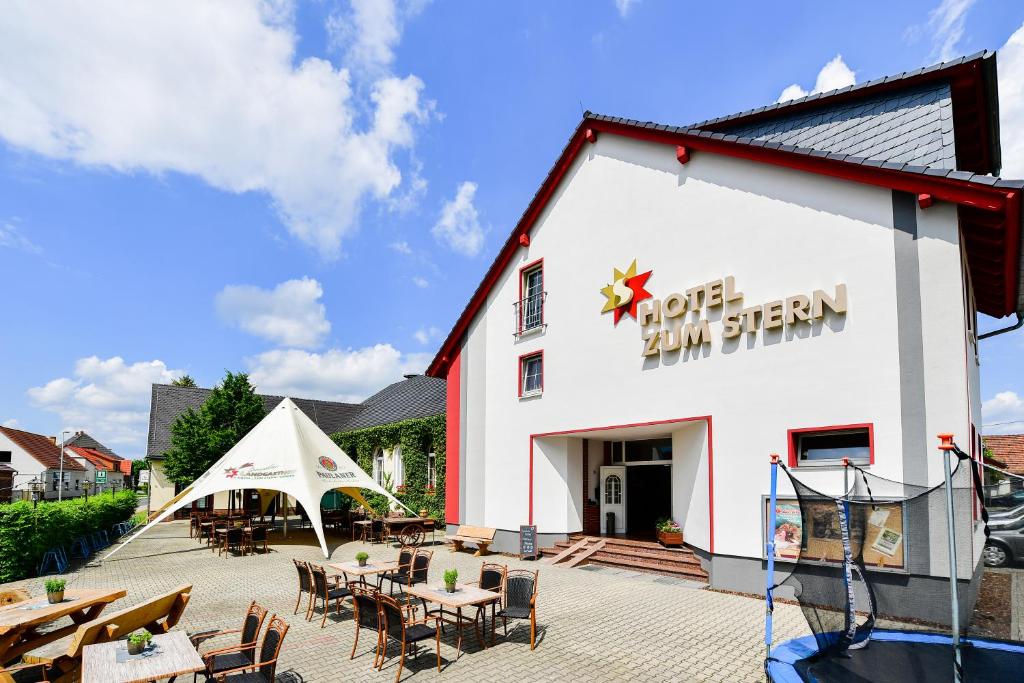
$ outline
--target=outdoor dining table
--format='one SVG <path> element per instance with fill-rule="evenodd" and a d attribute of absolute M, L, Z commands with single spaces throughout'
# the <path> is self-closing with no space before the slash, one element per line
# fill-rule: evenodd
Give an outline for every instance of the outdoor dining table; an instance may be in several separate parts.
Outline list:
<path fill-rule="evenodd" d="M 482 589 L 474 585 L 456 584 L 455 593 L 448 593 L 444 585 L 431 587 L 427 583 L 403 587 L 406 594 L 420 599 L 423 604 L 425 614 L 437 614 L 446 623 L 455 624 L 457 632 L 457 658 L 461 655 L 462 629 L 464 624 L 472 621 L 482 648 L 486 649 L 486 639 L 475 616 L 471 619 L 462 615 L 463 607 L 480 607 L 501 598 L 500 593 Z M 439 609 L 427 610 L 426 602 L 431 602 L 441 605 Z M 454 612 L 445 611 L 444 607 L 453 608 Z"/>
<path fill-rule="evenodd" d="M 347 577 L 350 575 L 358 577 L 361 583 L 367 585 L 366 576 L 370 576 L 397 569 L 398 565 L 397 561 L 368 562 L 361 567 L 356 561 L 348 561 L 350 562 L 334 563 L 328 564 L 327 566 L 343 573 Z"/>
<path fill-rule="evenodd" d="M 168 633 L 154 635 L 148 648 L 139 655 L 128 655 L 126 639 L 84 646 L 82 656 L 82 683 L 145 683 L 169 678 L 173 680 L 176 676 L 205 671 L 205 664 L 185 632 L 181 631 L 172 631 Z"/>
<path fill-rule="evenodd" d="M 352 523 L 351 530 L 351 535 L 352 541 L 355 541 L 357 528 L 360 528 L 360 539 L 364 541 L 367 533 L 367 528 L 372 524 L 372 520 L 357 520 Z"/>
<path fill-rule="evenodd" d="M 108 604 L 125 596 L 127 591 L 121 589 L 66 589 L 62 603 L 50 604 L 44 596 L 0 608 L 0 666 L 9 663 L 27 652 L 59 639 L 75 631 L 79 625 L 95 619 Z M 66 616 L 74 623 L 40 634 L 36 628 Z"/>

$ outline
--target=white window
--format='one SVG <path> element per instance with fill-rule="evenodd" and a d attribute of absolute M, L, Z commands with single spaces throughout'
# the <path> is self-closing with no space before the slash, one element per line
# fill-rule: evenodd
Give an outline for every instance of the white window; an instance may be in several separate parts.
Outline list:
<path fill-rule="evenodd" d="M 395 487 L 404 486 L 404 464 L 400 447 L 396 446 L 392 453 L 393 461 L 393 484 Z"/>
<path fill-rule="evenodd" d="M 384 456 L 383 451 L 378 449 L 374 455 L 373 466 L 373 478 L 376 483 L 381 486 L 383 485 L 384 468 Z"/>
<path fill-rule="evenodd" d="M 605 480 L 605 504 L 621 504 L 622 500 L 622 483 L 619 475 L 609 475 Z"/>
<path fill-rule="evenodd" d="M 841 464 L 846 457 L 852 465 L 870 465 L 872 458 L 873 441 L 871 425 L 858 425 L 856 426 L 791 431 L 791 452 L 795 456 L 791 465 L 800 466 L 833 466 Z"/>
<path fill-rule="evenodd" d="M 539 352 L 521 358 L 520 363 L 520 396 L 524 397 L 529 396 L 538 395 L 543 392 L 543 353 Z"/>
<path fill-rule="evenodd" d="M 520 327 L 521 331 L 533 330 L 542 326 L 543 322 L 543 301 L 544 297 L 543 286 L 543 271 L 542 264 L 529 267 L 522 272 L 522 299 L 520 303 Z"/>
<path fill-rule="evenodd" d="M 436 488 L 436 457 L 435 453 L 431 452 L 427 454 L 427 488 Z"/>

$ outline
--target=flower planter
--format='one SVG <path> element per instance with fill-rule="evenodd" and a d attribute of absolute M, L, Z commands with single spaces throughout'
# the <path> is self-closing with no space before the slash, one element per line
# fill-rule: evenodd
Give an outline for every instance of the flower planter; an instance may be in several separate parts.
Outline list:
<path fill-rule="evenodd" d="M 144 642 L 130 642 L 129 640 L 127 647 L 129 655 L 138 655 L 142 653 L 145 649 L 148 643 Z"/>
<path fill-rule="evenodd" d="M 367 561 L 366 559 L 359 559 L 358 561 L 357 559 L 358 565 L 358 566 L 363 567 L 367 566 L 366 565 Z"/>
<path fill-rule="evenodd" d="M 47 593 L 47 599 L 50 604 L 57 604 L 62 602 L 64 598 L 64 591 L 60 590 L 62 591 Z"/>
<path fill-rule="evenodd" d="M 424 519 L 428 517 L 429 515 L 429 511 L 425 508 L 424 508 L 419 511 L 419 517 Z"/>
<path fill-rule="evenodd" d="M 675 532 L 659 531 L 657 533 L 657 537 L 660 543 L 666 546 L 681 546 L 683 542 L 683 535 L 681 531 Z"/>
<path fill-rule="evenodd" d="M 456 589 L 456 584 L 454 583 L 450 583 L 452 584 L 446 584 L 445 587 L 447 592 L 450 593 L 454 593 Z"/>

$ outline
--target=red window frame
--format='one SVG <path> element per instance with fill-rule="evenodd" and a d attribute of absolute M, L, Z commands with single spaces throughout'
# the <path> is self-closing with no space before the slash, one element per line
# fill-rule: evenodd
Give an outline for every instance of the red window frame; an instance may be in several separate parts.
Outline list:
<path fill-rule="evenodd" d="M 790 468 L 799 467 L 798 455 L 796 447 L 796 437 L 800 434 L 836 431 L 845 431 L 857 429 L 867 429 L 869 445 L 869 465 L 873 465 L 875 461 L 875 455 L 873 423 L 855 423 L 857 424 L 833 425 L 792 429 L 787 430 L 788 460 Z"/>
<path fill-rule="evenodd" d="M 535 357 L 539 357 L 541 362 L 541 375 L 540 380 L 541 384 L 539 393 L 531 394 L 527 396 L 538 396 L 543 394 L 544 390 L 544 354 L 543 349 L 540 350 L 526 353 L 519 356 L 517 361 L 518 365 L 517 372 L 518 381 L 517 394 L 518 398 L 523 398 L 524 375 L 525 361 Z"/>
<path fill-rule="evenodd" d="M 544 258 L 539 258 L 520 267 L 518 273 L 519 280 L 518 287 L 518 295 L 519 309 L 517 317 L 517 332 L 521 334 L 526 331 L 523 326 L 524 310 L 523 312 L 524 292 L 524 277 L 528 271 L 539 269 L 542 273 L 542 282 L 544 281 L 543 270 Z M 541 306 L 541 315 L 539 328 L 543 328 L 544 324 L 544 302 L 542 293 Z"/>

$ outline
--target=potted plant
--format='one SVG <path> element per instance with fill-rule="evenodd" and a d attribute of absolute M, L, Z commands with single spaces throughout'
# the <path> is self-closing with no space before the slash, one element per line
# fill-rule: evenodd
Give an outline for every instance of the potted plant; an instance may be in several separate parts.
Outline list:
<path fill-rule="evenodd" d="M 128 651 L 130 655 L 137 655 L 142 653 L 148 645 L 153 636 L 147 629 L 142 629 L 133 633 L 128 636 Z"/>
<path fill-rule="evenodd" d="M 424 519 L 428 517 L 429 515 L 429 510 L 426 508 L 421 508 L 419 511 L 419 517 Z"/>
<path fill-rule="evenodd" d="M 681 527 L 673 520 L 669 518 L 663 518 L 656 523 L 658 541 L 667 546 L 681 546 L 683 542 L 683 535 Z"/>
<path fill-rule="evenodd" d="M 49 603 L 54 604 L 62 602 L 64 598 L 64 594 L 66 583 L 65 579 L 47 579 L 45 582 L 45 589 L 47 597 Z"/>
<path fill-rule="evenodd" d="M 444 571 L 444 579 L 446 591 L 450 593 L 454 593 L 457 579 L 458 577 L 458 572 L 455 568 Z"/>
<path fill-rule="evenodd" d="M 356 554 L 355 559 L 357 560 L 359 567 L 365 567 L 367 561 L 369 557 L 368 553 L 364 551 L 361 551 Z"/>

